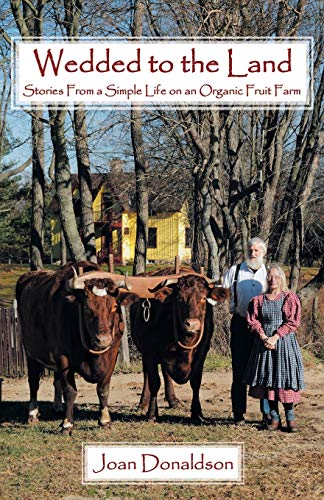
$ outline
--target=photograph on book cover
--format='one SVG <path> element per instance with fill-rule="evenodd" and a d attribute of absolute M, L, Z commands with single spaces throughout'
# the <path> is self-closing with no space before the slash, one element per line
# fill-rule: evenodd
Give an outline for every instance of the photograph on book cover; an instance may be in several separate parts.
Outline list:
<path fill-rule="evenodd" d="M 1 499 L 82 499 L 86 498 L 179 499 L 319 497 L 323 494 L 320 463 L 323 450 L 323 316 L 323 162 L 323 3 L 313 0 L 143 1 L 0 0 L 0 399 Z"/>

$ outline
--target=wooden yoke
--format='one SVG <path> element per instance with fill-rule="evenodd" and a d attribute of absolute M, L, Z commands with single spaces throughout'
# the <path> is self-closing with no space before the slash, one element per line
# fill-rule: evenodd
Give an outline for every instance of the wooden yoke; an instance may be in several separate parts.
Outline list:
<path fill-rule="evenodd" d="M 152 276 L 125 276 L 121 274 L 113 273 L 102 271 L 91 271 L 82 275 L 82 282 L 93 279 L 110 279 L 116 283 L 117 283 L 124 279 L 124 284 L 118 286 L 122 289 L 126 289 L 138 295 L 142 298 L 154 298 L 154 293 L 150 292 L 149 289 L 154 289 L 156 286 L 165 281 L 179 278 L 184 276 L 193 275 L 203 277 L 207 282 L 213 282 L 206 277 L 193 271 L 175 274 Z"/>
<path fill-rule="evenodd" d="M 190 272 L 166 275 L 158 276 L 148 276 L 144 277 L 142 276 L 127 276 L 126 282 L 129 287 L 130 291 L 134 292 L 142 298 L 154 298 L 154 293 L 150 292 L 149 289 L 153 290 L 156 286 L 165 281 L 178 278 L 189 275 L 195 275 L 200 276 L 193 271 Z M 119 276 L 119 280 L 122 275 L 111 275 L 115 277 L 110 279 L 116 279 L 116 276 Z"/>

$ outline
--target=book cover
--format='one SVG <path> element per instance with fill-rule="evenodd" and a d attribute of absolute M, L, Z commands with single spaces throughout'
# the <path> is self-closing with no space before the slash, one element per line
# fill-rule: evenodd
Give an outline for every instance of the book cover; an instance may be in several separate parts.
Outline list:
<path fill-rule="evenodd" d="M 162 498 L 269 498 L 287 496 L 320 497 L 321 403 L 322 369 L 317 360 L 320 354 L 321 326 L 317 311 L 323 300 L 321 289 L 322 217 L 321 155 L 323 144 L 323 42 L 321 2 L 303 0 L 203 2 L 184 0 L 177 2 L 84 2 L 32 0 L 3 0 L 0 18 L 1 52 L 0 145 L 0 255 L 3 280 L 11 291 L 1 296 L 1 476 L 1 498 Z M 62 410 L 61 392 L 52 372 L 41 378 L 37 403 L 29 395 L 26 360 L 23 355 L 17 309 L 12 307 L 14 283 L 28 269 L 57 271 L 67 260 L 100 263 L 106 272 L 138 274 L 163 265 L 173 277 L 193 266 L 212 292 L 208 319 L 199 328 L 198 342 L 183 346 L 177 338 L 161 347 L 148 341 L 145 362 L 165 362 L 175 382 L 175 396 L 167 373 L 161 371 L 157 401 L 140 404 L 144 380 L 140 353 L 136 347 L 128 309 L 137 291 L 141 297 L 141 332 L 157 332 L 164 321 L 170 331 L 164 301 L 173 290 L 162 277 L 141 291 L 122 282 L 123 295 L 102 285 L 99 275 L 92 276 L 91 292 L 99 304 L 108 293 L 123 310 L 124 324 L 112 330 L 123 334 L 123 347 L 109 384 L 93 383 L 114 366 L 118 348 L 108 359 L 109 366 L 92 359 L 103 351 L 81 332 L 73 351 L 91 353 L 78 364 L 67 343 L 55 361 L 62 375 L 74 363 L 79 374 L 67 377 L 66 400 L 78 389 L 73 418 L 69 412 L 57 417 L 51 412 L 55 393 L 56 410 Z M 217 305 L 216 289 L 230 265 L 242 261 L 250 236 L 261 236 L 268 245 L 268 260 L 284 263 L 291 290 L 300 291 L 303 309 L 302 322 L 297 335 L 304 357 L 306 388 L 296 409 L 299 434 L 267 431 L 261 420 L 258 401 L 249 397 L 245 425 L 234 426 L 231 401 L 230 313 L 228 301 Z M 30 289 L 27 298 L 25 344 L 35 362 L 43 360 L 41 324 L 56 322 L 57 316 L 47 316 L 48 298 Z M 72 277 L 71 267 L 65 282 L 74 289 L 73 301 L 90 292 L 80 270 Z M 62 331 L 76 331 L 74 326 L 62 314 Z M 149 301 L 158 288 L 161 310 Z M 176 349 L 181 349 L 181 363 L 173 365 Z M 208 350 L 211 344 L 201 375 L 199 360 Z M 52 279 L 49 273 L 37 283 Z M 89 265 L 84 272 L 97 270 Z"/>

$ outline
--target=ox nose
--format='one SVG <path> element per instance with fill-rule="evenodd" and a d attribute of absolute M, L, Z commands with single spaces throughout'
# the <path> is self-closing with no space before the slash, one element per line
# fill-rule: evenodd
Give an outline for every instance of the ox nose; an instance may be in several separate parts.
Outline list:
<path fill-rule="evenodd" d="M 104 348 L 108 347 L 111 343 L 112 339 L 112 336 L 108 334 L 101 334 L 97 336 L 97 343 L 99 348 Z"/>
<path fill-rule="evenodd" d="M 199 331 L 201 327 L 201 323 L 199 319 L 193 318 L 189 318 L 184 321 L 184 325 L 185 329 L 189 332 L 194 332 Z"/>

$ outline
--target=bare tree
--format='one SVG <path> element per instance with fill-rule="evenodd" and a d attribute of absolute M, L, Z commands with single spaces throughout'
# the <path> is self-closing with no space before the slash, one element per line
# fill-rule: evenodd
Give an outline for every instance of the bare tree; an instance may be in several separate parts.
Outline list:
<path fill-rule="evenodd" d="M 64 127 L 67 111 L 64 107 L 57 110 L 49 110 L 51 135 L 55 156 L 55 182 L 56 192 L 59 208 L 61 226 L 63 231 L 67 247 L 70 253 L 70 257 L 75 261 L 82 260 L 86 260 L 86 254 L 79 234 L 74 211 L 72 196 L 71 175 L 69 161 L 66 149 L 66 140 Z"/>
<path fill-rule="evenodd" d="M 220 269 L 241 257 L 249 236 L 259 234 L 270 243 L 270 256 L 276 249 L 279 218 L 285 232 L 287 219 L 277 214 L 280 201 L 285 195 L 285 183 L 290 184 L 290 198 L 296 194 L 295 184 L 288 181 L 290 171 L 296 180 L 299 168 L 294 169 L 288 164 L 295 147 L 295 156 L 298 160 L 313 166 L 313 179 L 315 172 L 315 163 L 309 161 L 318 149 L 321 115 L 316 108 L 322 104 L 323 97 L 318 87 L 315 97 L 316 104 L 313 113 L 308 110 L 303 114 L 290 109 L 243 111 L 199 111 L 189 110 L 185 113 L 163 113 L 163 119 L 179 137 L 183 135 L 192 154 L 192 171 L 195 181 L 195 210 L 196 218 L 193 253 L 194 262 L 204 258 L 204 250 L 207 244 L 210 275 L 217 276 Z M 300 30 L 311 28 L 310 22 L 319 24 L 319 13 L 315 4 L 310 5 L 304 0 L 292 2 L 265 2 L 257 0 L 243 4 L 233 1 L 217 2 L 200 2 L 181 0 L 176 5 L 169 3 L 149 5 L 149 29 L 157 36 L 163 35 L 166 29 L 171 34 L 189 36 L 198 33 L 205 36 L 296 36 Z M 302 196 L 305 204 L 312 188 L 311 178 L 304 175 L 302 185 L 306 188 Z M 301 158 L 297 128 L 302 132 L 308 157 Z M 289 201 L 290 208 L 299 204 L 297 195 L 296 204 Z M 319 67 L 315 65 L 315 75 L 319 73 Z M 298 213 L 293 209 L 288 214 Z M 282 235 L 280 245 L 284 243 Z"/>
<path fill-rule="evenodd" d="M 146 260 L 148 233 L 148 186 L 147 177 L 148 163 L 145 157 L 144 143 L 142 129 L 142 114 L 141 109 L 137 108 L 132 105 L 131 112 L 131 136 L 133 148 L 135 165 L 136 191 L 136 200 L 137 222 L 136 230 L 135 253 L 133 271 L 134 275 L 145 272 L 146 266 Z M 143 34 L 143 26 L 144 4 L 144 0 L 135 0 L 134 5 L 134 17 L 132 31 L 133 37 L 140 38 Z"/>
<path fill-rule="evenodd" d="M 97 262 L 96 252 L 95 231 L 93 215 L 93 205 L 92 188 L 88 142 L 88 138 L 86 118 L 86 113 L 84 105 L 80 104 L 74 106 L 73 123 L 75 138 L 75 144 L 78 169 L 79 188 L 81 207 L 81 226 L 82 238 L 85 249 L 87 260 Z M 68 37 L 72 40 L 77 41 L 79 37 L 80 22 L 80 18 L 83 8 L 83 0 L 72 1 L 70 0 L 64 0 L 64 7 L 65 17 L 63 23 Z"/>
<path fill-rule="evenodd" d="M 32 165 L 33 169 L 32 182 L 32 212 L 30 253 L 31 269 L 41 269 L 43 265 L 44 220 L 44 200 L 45 186 L 44 163 L 44 129 L 42 120 L 43 116 L 43 110 L 37 106 L 33 110 L 31 122 L 32 138 Z M 17 26 L 22 37 L 40 37 L 43 32 L 43 10 L 46 0 L 38 0 L 22 3 L 22 9 L 20 0 L 11 0 L 11 9 Z"/>

